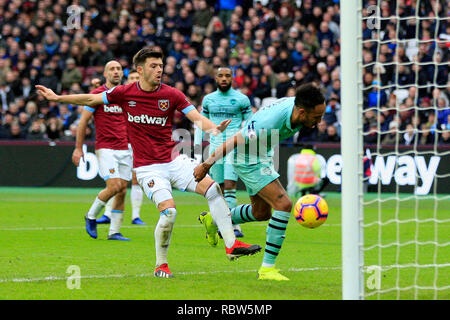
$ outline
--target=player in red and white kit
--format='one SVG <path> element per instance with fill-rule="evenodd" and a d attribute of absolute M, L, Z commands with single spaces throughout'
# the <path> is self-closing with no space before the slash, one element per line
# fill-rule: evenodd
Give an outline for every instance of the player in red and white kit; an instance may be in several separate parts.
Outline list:
<path fill-rule="evenodd" d="M 133 149 L 134 165 L 138 181 L 146 194 L 156 205 L 161 215 L 155 230 L 156 266 L 154 276 L 166 278 L 173 276 L 168 267 L 167 260 L 167 253 L 177 212 L 172 193 L 172 187 L 185 191 L 195 192 L 204 196 L 207 200 L 212 217 L 223 237 L 225 244 L 227 257 L 232 260 L 244 255 L 251 255 L 261 250 L 260 245 L 248 245 L 236 239 L 232 225 L 229 208 L 221 192 L 220 186 L 208 176 L 197 183 L 194 178 L 193 171 L 196 165 L 194 160 L 184 155 L 179 155 L 175 148 L 175 143 L 172 139 L 172 120 L 175 110 L 182 112 L 199 127 L 206 132 L 217 134 L 225 129 L 231 120 L 226 120 L 217 126 L 207 118 L 201 115 L 183 93 L 176 89 L 161 83 L 163 67 L 163 54 L 159 49 L 148 47 L 142 49 L 134 56 L 133 61 L 141 79 L 135 83 L 127 85 L 121 85 L 99 94 L 56 95 L 52 90 L 42 86 L 36 86 L 38 92 L 50 101 L 89 105 L 117 103 L 122 106 L 128 125 L 129 140 Z"/>
<path fill-rule="evenodd" d="M 146 223 L 141 220 L 140 215 L 140 210 L 142 205 L 143 199 L 143 193 L 142 189 L 138 183 L 136 178 L 136 174 L 134 170 L 132 170 L 132 180 L 130 195 L 132 214 L 132 224 L 137 225 L 146 225 Z M 114 201 L 115 197 L 113 197 L 105 204 L 105 210 L 103 216 L 96 220 L 97 224 L 107 224 L 111 223 L 112 212 L 113 208 L 112 208 Z M 129 71 L 126 83 L 125 84 L 133 83 L 139 80 L 139 75 L 135 69 Z M 132 152 L 131 147 L 129 143 L 129 147 Z M 96 80 L 100 82 L 100 78 Z M 96 86 L 99 87 L 100 83 Z"/>
<path fill-rule="evenodd" d="M 86 215 L 86 229 L 89 235 L 93 238 L 97 238 L 97 231 L 95 219 L 104 207 L 108 200 L 114 197 L 111 213 L 111 221 L 108 240 L 116 240 L 129 241 L 120 232 L 120 228 L 123 220 L 124 202 L 127 189 L 127 183 L 131 180 L 132 160 L 132 154 L 128 146 L 127 129 L 121 106 L 117 104 L 102 104 L 104 103 L 92 106 L 85 106 L 78 125 L 75 150 L 73 151 L 72 158 L 73 163 L 77 166 L 84 155 L 82 149 L 89 120 L 93 115 L 96 129 L 96 137 L 95 148 L 98 161 L 100 176 L 106 181 L 106 186 L 97 196 Z M 122 80 L 123 74 L 122 66 L 116 61 L 109 61 L 105 66 L 103 74 L 106 80 L 105 84 L 98 87 L 91 92 L 93 94 L 104 92 L 120 84 Z"/>

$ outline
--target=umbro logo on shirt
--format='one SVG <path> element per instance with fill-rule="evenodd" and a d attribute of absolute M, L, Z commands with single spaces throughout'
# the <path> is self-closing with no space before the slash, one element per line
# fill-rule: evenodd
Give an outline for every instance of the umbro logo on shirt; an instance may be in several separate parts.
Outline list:
<path fill-rule="evenodd" d="M 136 102 L 134 101 L 128 101 L 129 108 L 130 107 L 135 107 L 136 106 Z"/>

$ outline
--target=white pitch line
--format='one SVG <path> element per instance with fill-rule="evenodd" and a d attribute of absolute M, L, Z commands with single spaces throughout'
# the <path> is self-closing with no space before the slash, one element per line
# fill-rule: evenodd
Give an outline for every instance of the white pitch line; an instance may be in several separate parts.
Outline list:
<path fill-rule="evenodd" d="M 0 279 L 0 283 L 25 283 L 29 282 L 50 281 L 67 281 L 69 277 L 47 276 L 49 277 L 33 278 L 20 278 L 4 279 Z M 79 279 L 100 279 L 121 278 L 132 277 L 141 278 L 154 277 L 153 273 L 146 274 L 122 274 L 100 275 L 92 275 L 80 276 Z M 250 273 L 257 272 L 257 268 L 253 270 L 229 270 L 209 271 L 187 272 L 176 272 L 175 275 L 187 275 L 185 276 L 194 275 L 207 275 L 212 274 L 235 273 Z M 323 270 L 340 270 L 342 267 L 314 267 L 310 268 L 290 268 L 286 270 L 289 272 L 305 272 Z M 70 277 L 71 280 L 75 277 Z"/>
<path fill-rule="evenodd" d="M 86 228 L 83 226 L 72 226 L 68 227 L 33 227 L 11 228 L 0 228 L 0 231 L 37 231 L 58 230 L 74 230 L 81 229 L 79 230 Z M 199 224 L 200 225 L 175 225 L 174 228 L 204 228 L 204 226 Z M 133 228 L 137 229 L 154 228 L 154 226 L 150 226 L 123 226 L 120 228 Z M 262 226 L 266 227 L 268 223 L 254 223 L 250 224 L 246 224 L 246 226 Z M 324 224 L 321 226 L 330 227 L 340 227 L 340 224 Z"/>

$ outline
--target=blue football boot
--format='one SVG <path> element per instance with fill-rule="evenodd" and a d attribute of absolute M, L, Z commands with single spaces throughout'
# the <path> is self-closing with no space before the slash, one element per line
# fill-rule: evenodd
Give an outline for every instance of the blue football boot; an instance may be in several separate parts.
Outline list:
<path fill-rule="evenodd" d="M 85 217 L 85 221 L 86 229 L 87 233 L 93 238 L 96 239 L 97 237 L 97 223 L 95 219 L 90 219 L 87 217 Z"/>
<path fill-rule="evenodd" d="M 98 219 L 96 220 L 97 224 L 110 224 L 111 221 L 109 217 L 105 215 L 103 215 Z"/>
<path fill-rule="evenodd" d="M 145 221 L 144 223 L 140 218 L 136 218 L 132 220 L 132 224 L 139 225 L 146 225 Z"/>
<path fill-rule="evenodd" d="M 120 233 L 115 233 L 111 235 L 109 235 L 107 239 L 110 240 L 128 241 L 131 241 L 131 239 L 126 238 Z"/>

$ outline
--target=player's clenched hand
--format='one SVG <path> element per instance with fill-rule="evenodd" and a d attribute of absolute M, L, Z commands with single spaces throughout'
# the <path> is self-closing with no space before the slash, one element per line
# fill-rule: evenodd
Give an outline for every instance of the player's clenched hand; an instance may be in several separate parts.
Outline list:
<path fill-rule="evenodd" d="M 57 101 L 58 99 L 58 95 L 55 94 L 52 90 L 41 85 L 36 85 L 37 92 L 46 98 L 47 100 L 52 101 Z"/>
<path fill-rule="evenodd" d="M 73 152 L 72 157 L 72 161 L 74 164 L 74 165 L 78 167 L 79 165 L 80 160 L 82 157 L 84 162 L 84 154 L 82 150 L 76 148 Z"/>
<path fill-rule="evenodd" d="M 208 172 L 210 168 L 210 165 L 209 165 L 204 162 L 195 167 L 194 169 L 194 173 L 195 181 L 198 182 L 202 180 L 206 175 Z"/>
<path fill-rule="evenodd" d="M 224 131 L 231 122 L 232 121 L 231 119 L 227 119 L 227 120 L 222 121 L 217 127 L 213 129 L 210 133 L 215 136 Z"/>

